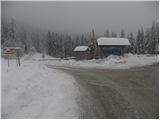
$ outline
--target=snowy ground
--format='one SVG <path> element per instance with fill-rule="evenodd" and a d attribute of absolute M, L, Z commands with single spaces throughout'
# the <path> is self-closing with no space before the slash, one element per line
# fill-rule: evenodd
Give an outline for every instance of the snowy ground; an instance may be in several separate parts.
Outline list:
<path fill-rule="evenodd" d="M 22 60 L 22 64 L 21 68 L 16 66 L 16 61 L 11 59 L 10 63 L 10 67 L 8 69 L 7 65 L 7 61 L 4 59 L 2 59 L 2 118 L 78 118 L 78 107 L 76 101 L 76 91 L 74 78 L 63 72 L 52 69 L 49 68 L 44 65 L 42 61 L 38 61 L 39 54 L 36 54 L 32 56 L 25 56 Z"/>
<path fill-rule="evenodd" d="M 135 67 L 149 65 L 156 63 L 160 62 L 159 61 L 159 55 L 147 55 L 149 54 L 143 55 L 139 55 L 127 54 L 123 55 L 125 56 L 120 56 L 112 55 L 106 58 L 102 59 L 85 60 L 78 61 L 74 60 L 59 60 L 52 62 L 48 62 L 51 64 L 55 65 L 77 67 L 90 68 L 107 69 L 128 69 L 132 67 Z"/>
<path fill-rule="evenodd" d="M 76 102 L 77 96 L 78 88 L 76 88 L 76 83 L 73 77 L 63 72 L 53 69 L 48 68 L 46 65 L 64 66 L 75 67 L 91 68 L 118 69 L 127 69 L 132 67 L 148 65 L 159 62 L 158 55 L 137 55 L 127 54 L 122 57 L 113 55 L 108 57 L 108 58 L 96 60 L 85 60 L 81 61 L 71 60 L 64 60 L 47 56 L 45 57 L 45 61 L 42 60 L 42 55 L 37 53 L 35 54 L 31 54 L 23 57 L 21 61 L 22 63 L 21 67 L 16 67 L 16 60 L 10 60 L 10 68 L 7 67 L 7 60 L 3 59 L 1 60 L 2 64 L 2 118 L 79 118 L 79 108 Z"/>

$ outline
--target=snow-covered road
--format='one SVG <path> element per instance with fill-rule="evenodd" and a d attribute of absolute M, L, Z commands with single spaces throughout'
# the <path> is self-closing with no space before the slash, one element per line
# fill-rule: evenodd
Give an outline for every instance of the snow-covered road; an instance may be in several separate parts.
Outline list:
<path fill-rule="evenodd" d="M 8 69 L 7 65 L 7 61 L 3 59 L 2 60 L 2 118 L 78 118 L 79 115 L 78 108 L 76 101 L 76 93 L 77 89 L 74 84 L 76 84 L 73 77 L 63 72 L 53 69 L 48 68 L 44 65 L 43 61 L 37 61 L 37 55 L 33 56 L 28 56 L 22 59 L 22 63 L 21 67 L 17 67 L 16 65 L 16 61 L 11 59 L 10 63 L 10 67 Z"/>
<path fill-rule="evenodd" d="M 137 118 L 150 119 L 154 119 L 159 117 L 159 112 L 158 108 L 159 102 L 158 95 L 159 97 L 159 90 L 158 81 L 159 83 L 158 74 L 159 76 L 158 68 L 158 64 L 154 64 L 146 66 L 120 70 L 116 69 L 117 70 L 105 69 L 91 69 L 81 68 L 69 67 L 48 66 L 51 68 L 55 68 L 66 72 L 75 77 L 78 84 L 79 90 L 79 99 L 80 113 L 81 113 L 79 118 L 92 119 L 132 119 Z"/>

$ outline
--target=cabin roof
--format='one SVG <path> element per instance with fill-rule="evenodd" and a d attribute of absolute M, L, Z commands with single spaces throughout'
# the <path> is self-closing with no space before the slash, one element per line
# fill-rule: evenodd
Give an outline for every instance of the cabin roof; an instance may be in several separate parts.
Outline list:
<path fill-rule="evenodd" d="M 105 37 L 101 37 L 97 39 L 97 42 L 98 46 L 129 46 L 130 44 L 129 40 L 125 38 L 111 38 Z"/>
<path fill-rule="evenodd" d="M 73 50 L 76 51 L 87 51 L 88 47 L 89 46 L 78 46 Z"/>

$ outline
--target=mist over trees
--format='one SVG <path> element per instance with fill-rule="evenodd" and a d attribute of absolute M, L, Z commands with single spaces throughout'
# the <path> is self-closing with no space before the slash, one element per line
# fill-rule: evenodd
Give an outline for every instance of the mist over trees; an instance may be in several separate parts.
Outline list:
<path fill-rule="evenodd" d="M 73 51 L 75 47 L 81 45 L 85 45 L 89 46 L 92 42 L 92 33 L 88 34 L 89 33 L 83 34 L 71 35 L 69 34 L 56 32 L 54 31 L 44 31 L 46 32 L 36 29 L 25 29 L 25 27 L 20 27 L 17 22 L 13 19 L 6 21 L 2 19 L 1 30 L 1 42 L 2 48 L 5 47 L 11 47 L 18 46 L 23 48 L 26 55 L 27 54 L 28 54 L 31 48 L 33 47 L 35 48 L 37 52 L 43 53 L 44 52 L 49 55 L 56 57 L 70 57 L 74 55 Z M 136 35 L 135 36 L 132 32 L 127 35 L 126 34 L 124 29 L 121 29 L 121 31 L 118 35 L 116 32 L 108 30 L 107 28 L 105 32 L 104 30 L 104 36 L 101 36 L 97 34 L 96 33 L 95 38 L 102 37 L 115 37 L 128 38 L 131 44 L 130 48 L 129 46 L 129 51 L 134 54 L 144 54 L 146 53 L 153 54 L 155 53 L 156 45 L 158 44 L 159 40 L 159 23 L 157 22 L 153 22 L 150 28 L 148 28 L 144 30 L 143 27 L 139 28 Z"/>

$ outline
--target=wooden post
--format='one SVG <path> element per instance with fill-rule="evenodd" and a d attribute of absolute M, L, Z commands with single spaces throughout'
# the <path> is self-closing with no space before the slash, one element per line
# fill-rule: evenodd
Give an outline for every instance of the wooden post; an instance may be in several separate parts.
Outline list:
<path fill-rule="evenodd" d="M 8 68 L 9 66 L 9 53 L 8 55 Z"/>
<path fill-rule="evenodd" d="M 102 59 L 102 47 L 100 47 L 100 56 Z"/>
<path fill-rule="evenodd" d="M 18 62 L 17 57 L 16 55 L 16 64 L 18 67 Z"/>
<path fill-rule="evenodd" d="M 122 46 L 121 48 L 121 57 L 122 55 Z"/>
<path fill-rule="evenodd" d="M 124 47 L 121 47 L 121 56 L 125 55 L 124 54 Z"/>
<path fill-rule="evenodd" d="M 122 48 L 123 54 L 124 56 L 124 47 Z"/>
<path fill-rule="evenodd" d="M 19 49 L 17 49 L 17 53 L 18 65 L 20 66 L 21 65 L 20 62 L 20 53 Z"/>
<path fill-rule="evenodd" d="M 43 62 L 45 58 L 45 52 L 43 50 L 42 57 Z"/>

